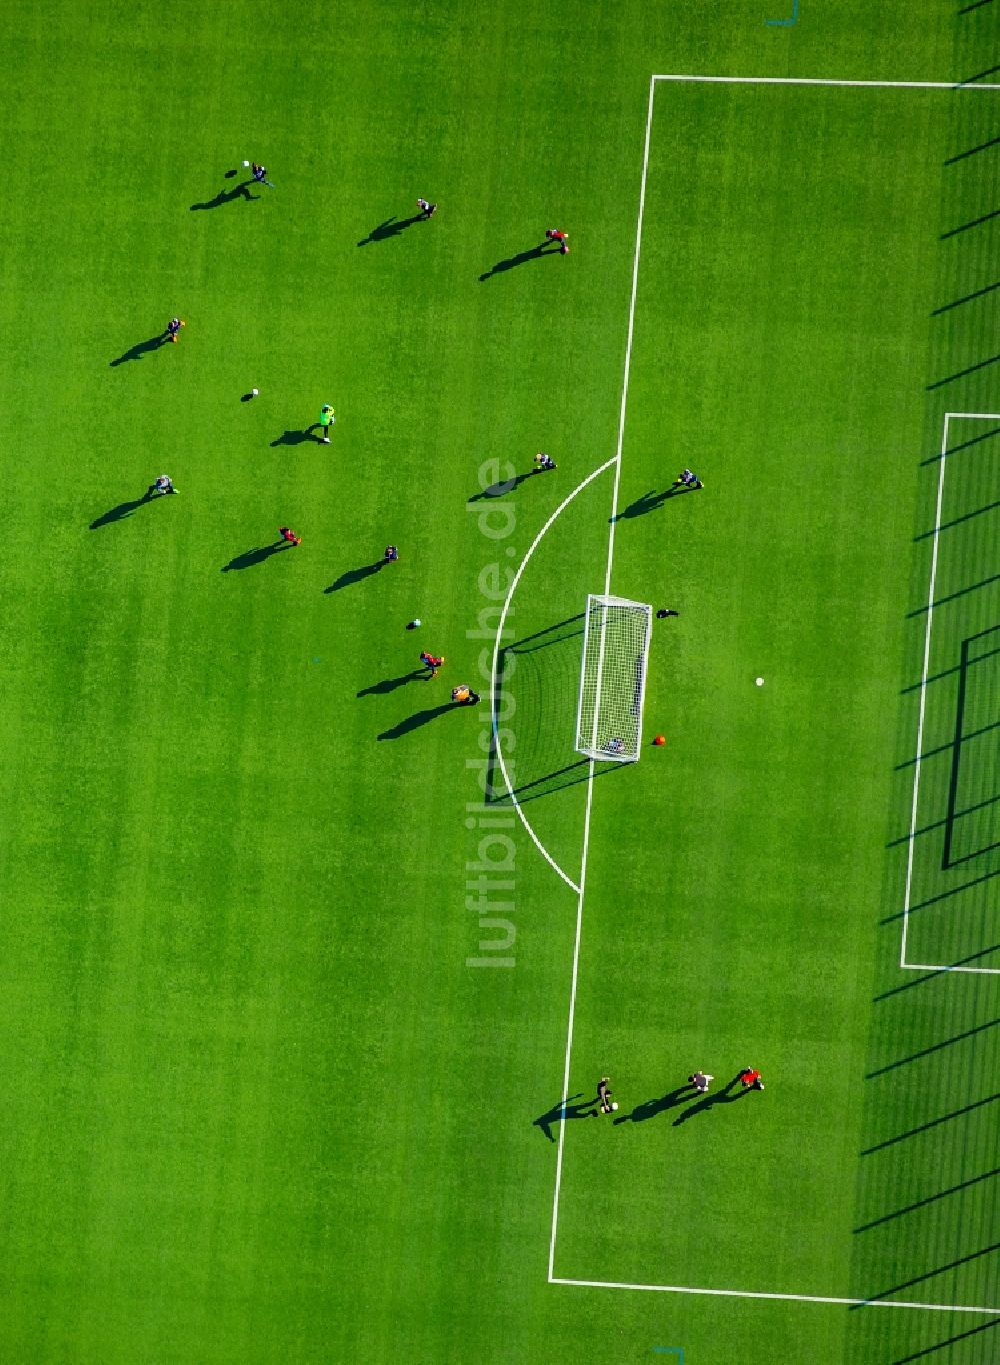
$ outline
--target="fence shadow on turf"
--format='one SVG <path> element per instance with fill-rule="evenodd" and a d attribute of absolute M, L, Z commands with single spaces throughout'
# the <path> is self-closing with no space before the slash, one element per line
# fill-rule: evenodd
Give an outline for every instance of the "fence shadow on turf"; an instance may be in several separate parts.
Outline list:
<path fill-rule="evenodd" d="M 1000 1319 L 996 1318 L 909 1354 L 894 1359 L 891 1365 L 915 1365 L 915 1362 L 927 1360 L 931 1356 L 939 1351 L 952 1347 L 955 1343 L 969 1339 L 987 1331 L 994 1330 L 1000 1325 Z M 977 4 L 968 8 L 977 8 Z M 979 5 L 985 0 L 978 0 Z"/>
<path fill-rule="evenodd" d="M 875 1218 L 854 1228 L 853 1232 L 857 1234 L 865 1232 L 957 1193 L 1000 1175 L 1000 1167 L 996 1167 L 991 1170 L 970 1178 L 948 1188 Z"/>
<path fill-rule="evenodd" d="M 962 1256 L 878 1292 L 866 1295 L 863 1302 L 850 1304 L 849 1311 L 856 1311 L 875 1302 L 891 1299 L 892 1295 L 908 1290 L 921 1283 L 974 1261 L 984 1256 L 992 1255 L 1000 1249 L 1000 1241 Z"/>
<path fill-rule="evenodd" d="M 1000 143 L 1000 136 L 997 136 L 945 159 L 943 166 L 949 166 L 966 159 L 980 152 L 988 149 Z"/>

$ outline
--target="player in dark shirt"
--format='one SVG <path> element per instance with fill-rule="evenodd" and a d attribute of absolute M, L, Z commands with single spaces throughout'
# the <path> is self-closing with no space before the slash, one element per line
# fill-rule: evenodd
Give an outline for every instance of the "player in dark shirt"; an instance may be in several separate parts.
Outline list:
<path fill-rule="evenodd" d="M 541 472 L 549 470 L 555 470 L 557 466 L 554 460 L 547 453 L 539 452 L 534 456 L 534 470 L 531 472 Z"/>
<path fill-rule="evenodd" d="M 421 218 L 428 219 L 436 213 L 438 207 L 437 203 L 432 203 L 422 198 L 418 198 L 417 204 L 421 211 Z"/>
<path fill-rule="evenodd" d="M 618 1103 L 612 1100 L 612 1093 L 609 1088 L 610 1084 L 610 1077 L 602 1077 L 598 1083 L 597 1092 L 597 1099 L 601 1113 L 607 1114 L 618 1110 Z"/>
<path fill-rule="evenodd" d="M 384 562 L 393 562 L 397 561 L 399 557 L 397 548 L 393 545 L 388 545 L 384 551 Z"/>
<path fill-rule="evenodd" d="M 681 486 L 687 487 L 693 489 L 703 489 L 703 482 L 689 469 L 684 469 L 681 474 L 674 482 L 674 487 Z"/>

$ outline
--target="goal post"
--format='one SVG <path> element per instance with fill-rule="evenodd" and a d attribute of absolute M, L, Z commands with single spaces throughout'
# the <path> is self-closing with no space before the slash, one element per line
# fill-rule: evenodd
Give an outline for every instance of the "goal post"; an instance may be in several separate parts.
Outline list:
<path fill-rule="evenodd" d="M 576 752 L 598 761 L 637 762 L 641 751 L 642 715 L 652 615 L 650 605 L 618 597 L 592 594 L 587 598 L 576 726 Z"/>

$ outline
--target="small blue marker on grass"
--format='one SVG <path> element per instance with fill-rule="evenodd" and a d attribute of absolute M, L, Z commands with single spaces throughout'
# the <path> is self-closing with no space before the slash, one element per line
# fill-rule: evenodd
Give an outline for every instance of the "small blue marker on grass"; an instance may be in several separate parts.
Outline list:
<path fill-rule="evenodd" d="M 765 20 L 765 23 L 770 26 L 789 26 L 793 25 L 797 22 L 798 14 L 798 0 L 793 0 L 793 10 L 791 18 L 779 20 Z"/>

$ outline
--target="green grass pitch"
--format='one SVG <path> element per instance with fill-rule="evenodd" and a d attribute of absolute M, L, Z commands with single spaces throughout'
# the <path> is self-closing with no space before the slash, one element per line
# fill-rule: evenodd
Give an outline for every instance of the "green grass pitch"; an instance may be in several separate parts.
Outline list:
<path fill-rule="evenodd" d="M 5 8 L 0 389 L 8 501 L 2 575 L 0 1361 L 78 1363 L 683 1361 L 683 1365 L 986 1365 L 1000 1354 L 997 1202 L 1000 595 L 1000 359 L 997 346 L 998 2 L 636 0 L 570 5 L 234 0 L 225 7 L 11 0 Z M 653 628 L 644 726 L 668 740 L 633 767 L 577 765 L 572 745 L 584 602 L 610 569 L 611 591 L 681 612 Z M 506 601 L 494 706 L 520 814 L 505 790 L 491 732 L 492 658 Z M 621 1105 L 613 1118 L 581 1117 L 602 1073 Z M 559 465 L 495 497 L 486 490 L 527 470 L 537 449 Z M 706 1103 L 675 1093 L 695 1067 L 716 1075 Z M 655 74 L 774 77 L 777 83 L 655 81 Z M 764 1093 L 723 1089 L 746 1063 L 762 1068 Z M 328 400 L 338 415 L 329 447 L 306 432 Z M 687 464 L 705 490 L 656 499 Z M 550 226 L 569 230 L 570 255 L 534 250 Z M 244 185 L 243 158 L 266 163 L 274 188 Z M 484 694 L 478 709 L 446 704 L 458 681 Z M 178 345 L 152 344 L 173 314 L 187 321 Z M 421 648 L 446 656 L 437 678 L 419 676 Z M 440 202 L 433 221 L 411 221 L 418 194 Z M 180 496 L 142 498 L 165 470 Z M 303 545 L 274 552 L 279 525 L 293 526 Z"/>

